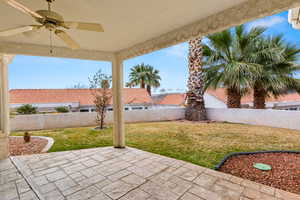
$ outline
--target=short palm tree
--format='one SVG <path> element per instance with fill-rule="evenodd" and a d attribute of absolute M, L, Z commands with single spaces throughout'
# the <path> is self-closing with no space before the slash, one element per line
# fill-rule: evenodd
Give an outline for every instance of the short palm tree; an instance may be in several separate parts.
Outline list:
<path fill-rule="evenodd" d="M 262 72 L 253 76 L 253 84 L 252 86 L 253 90 L 254 104 L 254 108 L 259 109 L 265 109 L 266 98 L 270 96 L 277 97 L 281 95 L 286 93 L 291 90 L 299 90 L 300 86 L 300 83 L 298 79 L 294 78 L 295 73 L 300 70 L 300 66 L 297 66 L 297 62 L 300 51 L 300 49 L 293 45 L 284 42 L 282 34 L 278 36 L 274 37 L 263 38 L 257 41 L 256 46 L 258 52 L 264 49 L 271 55 L 269 56 L 264 55 L 266 54 L 262 54 L 257 57 L 255 62 L 259 63 L 263 68 Z"/>
<path fill-rule="evenodd" d="M 252 80 L 250 75 L 261 73 L 262 68 L 261 65 L 256 63 L 252 58 L 264 53 L 263 49 L 259 52 L 257 52 L 254 43 L 261 37 L 265 30 L 264 28 L 254 28 L 249 31 L 242 25 L 233 29 L 227 30 L 208 36 L 209 43 L 203 46 L 203 52 L 205 65 L 205 88 L 211 87 L 215 89 L 219 87 L 223 87 L 226 88 L 227 94 L 227 104 L 228 108 L 241 108 L 241 97 L 247 92 L 248 92 L 252 85 Z"/>
<path fill-rule="evenodd" d="M 147 90 L 150 96 L 151 96 L 151 91 L 152 87 L 155 87 L 156 88 L 160 86 L 160 82 L 161 78 L 158 70 L 154 69 L 155 68 L 149 65 L 144 65 L 146 64 L 142 63 L 131 68 L 131 71 L 129 75 L 129 81 L 126 85 L 126 86 L 131 87 L 140 86 L 140 88 L 147 88 Z"/>

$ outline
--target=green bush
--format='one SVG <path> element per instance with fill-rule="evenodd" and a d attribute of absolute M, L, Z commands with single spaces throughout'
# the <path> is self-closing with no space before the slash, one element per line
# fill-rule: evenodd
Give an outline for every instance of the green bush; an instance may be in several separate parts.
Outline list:
<path fill-rule="evenodd" d="M 26 105 L 23 105 L 17 108 L 16 112 L 19 114 L 36 114 L 37 112 L 37 108 L 32 106 L 33 105 L 28 104 L 24 104 Z"/>
<path fill-rule="evenodd" d="M 56 107 L 55 110 L 60 113 L 65 113 L 69 112 L 69 109 L 66 107 L 60 106 L 62 107 Z"/>

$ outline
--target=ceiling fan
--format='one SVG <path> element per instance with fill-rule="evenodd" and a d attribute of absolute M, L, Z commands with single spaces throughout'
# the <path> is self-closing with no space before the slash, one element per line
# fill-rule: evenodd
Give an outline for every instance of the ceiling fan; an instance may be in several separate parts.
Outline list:
<path fill-rule="evenodd" d="M 36 32 L 43 28 L 44 28 L 50 31 L 50 37 L 51 53 L 52 51 L 52 32 L 63 41 L 69 48 L 74 49 L 78 49 L 80 48 L 79 44 L 68 35 L 63 29 L 76 29 L 88 31 L 105 32 L 101 24 L 94 23 L 78 22 L 70 22 L 64 21 L 63 17 L 59 14 L 51 10 L 51 3 L 56 0 L 46 0 L 48 4 L 48 10 L 43 10 L 33 11 L 18 2 L 14 0 L 1 0 L 9 5 L 33 17 L 40 25 L 28 25 L 6 30 L 0 31 L 0 37 L 10 36 L 22 33 L 26 35 L 30 35 L 31 33 Z"/>

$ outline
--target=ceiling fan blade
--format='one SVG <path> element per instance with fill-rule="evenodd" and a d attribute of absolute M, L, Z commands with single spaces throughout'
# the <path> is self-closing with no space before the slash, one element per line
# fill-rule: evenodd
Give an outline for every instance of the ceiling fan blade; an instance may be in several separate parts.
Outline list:
<path fill-rule="evenodd" d="M 32 25 L 33 27 L 33 29 L 29 31 L 23 32 L 23 34 L 27 37 L 32 37 L 36 35 L 38 32 L 39 34 L 39 32 L 43 27 L 43 25 Z"/>
<path fill-rule="evenodd" d="M 15 28 L 5 30 L 1 31 L 0 32 L 0 37 L 4 37 L 11 36 L 19 34 L 26 32 L 31 31 L 34 29 L 35 29 L 35 25 L 30 25 L 28 26 L 23 26 Z"/>
<path fill-rule="evenodd" d="M 61 30 L 56 30 L 55 33 L 61 40 L 65 42 L 68 46 L 69 47 L 72 49 L 78 49 L 80 48 L 79 44 L 75 41 L 65 32 Z"/>
<path fill-rule="evenodd" d="M 2 0 L 5 2 L 9 5 L 16 9 L 17 9 L 23 12 L 24 13 L 28 14 L 33 17 L 38 18 L 39 18 L 43 19 L 44 17 L 37 13 L 31 10 L 25 6 L 21 4 L 14 0 Z"/>
<path fill-rule="evenodd" d="M 91 31 L 100 32 L 104 32 L 104 30 L 101 24 L 93 23 L 77 22 L 64 22 L 64 27 L 69 28 L 77 29 L 82 30 Z"/>

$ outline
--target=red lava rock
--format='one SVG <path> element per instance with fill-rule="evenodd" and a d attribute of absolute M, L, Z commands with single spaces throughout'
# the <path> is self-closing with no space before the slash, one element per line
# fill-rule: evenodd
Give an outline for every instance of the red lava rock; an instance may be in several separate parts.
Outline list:
<path fill-rule="evenodd" d="M 36 138 L 31 137 L 30 141 L 29 143 L 25 143 L 23 137 L 10 137 L 9 140 L 9 147 L 10 155 L 12 156 L 21 155 L 25 155 L 41 153 L 41 152 L 48 142 L 46 139 Z"/>
<path fill-rule="evenodd" d="M 260 153 L 262 154 L 243 155 L 235 156 L 227 160 L 224 164 L 220 169 L 220 171 L 227 173 L 246 179 L 273 187 L 288 191 L 293 193 L 300 194 L 300 154 L 294 153 Z M 272 166 L 272 170 L 268 171 L 263 171 L 255 168 L 252 166 L 256 163 L 262 163 L 267 164 Z"/>

